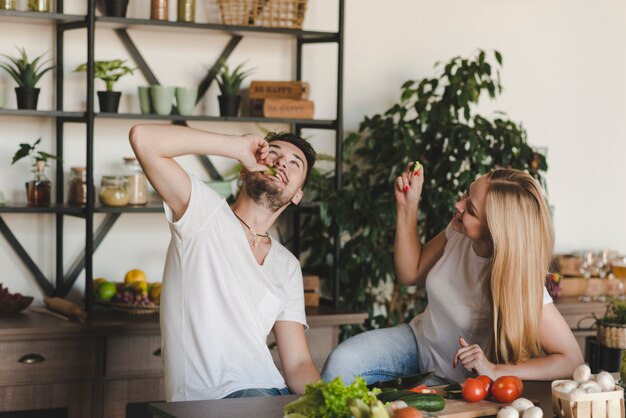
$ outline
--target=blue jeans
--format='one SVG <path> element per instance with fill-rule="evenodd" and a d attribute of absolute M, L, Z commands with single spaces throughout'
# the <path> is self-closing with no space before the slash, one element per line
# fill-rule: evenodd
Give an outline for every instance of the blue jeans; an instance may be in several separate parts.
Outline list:
<path fill-rule="evenodd" d="M 418 356 L 418 348 L 413 331 L 408 324 L 402 324 L 394 327 L 374 330 L 362 333 L 344 341 L 331 352 L 322 370 L 322 379 L 327 382 L 339 376 L 345 384 L 351 384 L 356 376 L 362 376 L 368 385 L 373 383 L 424 372 L 420 367 Z M 425 383 L 429 385 L 445 384 L 445 380 L 434 377 Z"/>
<path fill-rule="evenodd" d="M 275 388 L 262 388 L 244 389 L 233 392 L 223 398 L 223 399 L 230 398 L 259 397 L 260 396 L 275 396 L 290 395 L 291 393 L 287 387 L 281 389 Z"/>

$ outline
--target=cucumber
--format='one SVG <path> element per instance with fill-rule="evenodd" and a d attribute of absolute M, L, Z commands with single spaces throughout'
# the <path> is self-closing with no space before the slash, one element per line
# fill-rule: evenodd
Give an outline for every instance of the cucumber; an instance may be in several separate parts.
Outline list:
<path fill-rule="evenodd" d="M 379 399 L 383 402 L 391 402 L 401 400 L 407 403 L 407 405 L 423 411 L 434 412 L 444 409 L 445 405 L 445 400 L 442 396 L 434 394 L 422 394 L 404 390 L 393 392 L 385 392 L 378 395 Z"/>

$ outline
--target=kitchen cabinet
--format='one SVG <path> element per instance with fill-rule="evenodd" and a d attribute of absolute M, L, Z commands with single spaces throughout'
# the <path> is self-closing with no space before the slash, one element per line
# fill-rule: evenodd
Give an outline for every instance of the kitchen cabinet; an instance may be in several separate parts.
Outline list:
<path fill-rule="evenodd" d="M 53 110 L 22 110 L 0 109 L 0 118 L 35 117 L 52 118 L 55 124 L 56 154 L 61 158 L 57 163 L 53 182 L 55 186 L 55 203 L 49 207 L 0 206 L 0 232 L 33 275 L 42 291 L 49 296 L 66 296 L 81 273 L 85 271 L 85 305 L 89 314 L 93 315 L 93 255 L 121 215 L 140 216 L 164 211 L 161 204 L 136 207 L 104 207 L 96 204 L 94 170 L 96 155 L 94 151 L 97 136 L 95 120 L 127 120 L 129 128 L 139 121 L 167 121 L 178 124 L 185 124 L 189 121 L 231 123 L 283 123 L 299 134 L 306 129 L 334 131 L 336 187 L 341 187 L 341 165 L 343 149 L 342 95 L 343 73 L 343 38 L 344 0 L 337 0 L 339 21 L 337 31 L 314 31 L 278 28 L 164 21 L 144 19 L 101 16 L 96 11 L 96 0 L 88 0 L 86 15 L 64 14 L 64 0 L 56 0 L 55 13 L 46 13 L 0 10 L 0 23 L 49 25 L 54 32 L 56 75 L 54 82 L 55 104 Z M 113 30 L 149 84 L 160 84 L 144 58 L 126 30 L 130 28 L 141 28 L 154 33 L 154 42 L 182 29 L 196 33 L 229 35 L 230 39 L 219 58 L 224 61 L 233 51 L 242 38 L 269 35 L 293 39 L 296 59 L 293 79 L 302 79 L 302 62 L 306 46 L 324 44 L 337 45 L 337 87 L 330 94 L 336 95 L 336 117 L 330 120 L 316 119 L 310 120 L 246 117 L 160 115 L 133 113 L 101 113 L 96 111 L 93 71 L 94 56 L 97 43 L 95 28 Z M 1 216 L 5 213 L 21 213 L 36 216 L 52 215 L 55 219 L 55 278 L 46 277 Z M 87 204 L 83 207 L 65 205 L 65 175 L 69 168 L 63 165 L 64 129 L 67 124 L 79 124 L 85 127 L 85 157 L 87 193 Z M 84 31 L 88 62 L 85 111 L 65 111 L 64 106 L 64 95 L 77 94 L 66 90 L 64 82 L 64 38 L 68 31 Z M 84 249 L 68 267 L 64 261 L 64 225 L 67 216 L 79 218 L 84 221 L 85 234 Z M 297 257 L 300 252 L 300 212 L 317 212 L 320 205 L 308 203 L 289 210 L 286 216 L 290 216 L 293 229 L 292 250 Z M 338 248 L 333 263 L 332 300 L 337 307 L 339 290 Z M 219 66 L 217 61 L 199 84 L 199 96 L 204 95 L 216 76 Z M 220 177 L 209 159 L 204 156 L 202 164 L 212 178 Z M 94 220 L 95 214 L 103 214 L 105 218 L 96 230 Z M 325 64 L 319 67 L 325 71 L 329 67 Z M 338 235 L 334 241 L 339 246 Z"/>
<path fill-rule="evenodd" d="M 0 418 L 5 411 L 35 410 L 34 415 L 38 417 L 60 410 L 69 418 L 120 418 L 140 416 L 147 411 L 146 403 L 165 400 L 163 369 L 160 348 L 161 341 L 158 315 L 133 316 L 99 309 L 97 314 L 84 325 L 28 312 L 3 318 L 0 322 L 0 368 L 2 375 L 0 382 Z M 340 326 L 346 324 L 361 324 L 367 317 L 366 313 L 347 313 L 324 307 L 307 309 L 307 318 L 310 328 L 306 334 L 315 364 L 320 368 L 330 352 L 337 344 Z M 276 352 L 275 361 L 280 369 L 280 363 Z M 267 344 L 274 342 L 271 334 Z"/>

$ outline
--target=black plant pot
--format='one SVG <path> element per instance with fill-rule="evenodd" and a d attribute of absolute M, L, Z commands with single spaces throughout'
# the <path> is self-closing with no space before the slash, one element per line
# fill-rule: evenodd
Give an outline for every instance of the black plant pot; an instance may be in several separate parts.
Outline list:
<path fill-rule="evenodd" d="M 102 0 L 104 4 L 106 16 L 117 17 L 126 17 L 129 0 Z"/>
<path fill-rule="evenodd" d="M 121 92 L 109 91 L 97 91 L 98 96 L 100 108 L 100 112 L 105 113 L 117 113 L 121 95 Z"/>
<path fill-rule="evenodd" d="M 23 109 L 36 110 L 37 106 L 38 98 L 40 90 L 39 88 L 23 87 L 16 87 L 15 89 L 17 101 L 17 105 L 18 109 Z"/>
<path fill-rule="evenodd" d="M 220 113 L 221 116 L 238 116 L 239 107 L 241 99 L 241 95 L 218 95 L 218 98 Z"/>

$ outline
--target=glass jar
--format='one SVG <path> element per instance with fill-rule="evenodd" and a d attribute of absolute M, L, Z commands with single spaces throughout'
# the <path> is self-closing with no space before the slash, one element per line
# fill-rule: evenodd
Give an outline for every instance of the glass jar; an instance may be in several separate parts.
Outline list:
<path fill-rule="evenodd" d="M 46 161 L 37 161 L 34 170 L 34 179 L 26 183 L 28 206 L 33 207 L 42 207 L 49 206 L 51 202 L 51 182 L 44 173 L 44 169 L 46 165 Z"/>
<path fill-rule="evenodd" d="M 123 170 L 128 182 L 128 186 L 129 204 L 134 205 L 145 205 L 148 201 L 148 184 L 147 179 L 143 172 L 141 167 L 135 157 L 125 157 L 124 160 Z"/>
<path fill-rule="evenodd" d="M 86 205 L 87 201 L 86 167 L 71 167 L 71 172 L 69 184 L 68 199 L 68 203 L 72 205 Z"/>
<path fill-rule="evenodd" d="M 168 0 L 151 0 L 151 11 L 150 18 L 153 20 L 168 21 Z"/>
<path fill-rule="evenodd" d="M 191 22 L 191 23 L 195 22 L 195 0 L 178 0 L 177 5 L 177 21 L 180 22 Z"/>
<path fill-rule="evenodd" d="M 129 203 L 128 182 L 126 176 L 110 175 L 102 176 L 101 189 L 99 194 L 99 198 L 102 205 L 107 206 L 125 206 Z"/>
<path fill-rule="evenodd" d="M 16 10 L 15 1 L 16 0 L 0 0 L 0 10 Z"/>
<path fill-rule="evenodd" d="M 28 9 L 29 11 L 40 12 L 50 12 L 50 0 L 28 0 Z"/>

